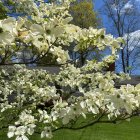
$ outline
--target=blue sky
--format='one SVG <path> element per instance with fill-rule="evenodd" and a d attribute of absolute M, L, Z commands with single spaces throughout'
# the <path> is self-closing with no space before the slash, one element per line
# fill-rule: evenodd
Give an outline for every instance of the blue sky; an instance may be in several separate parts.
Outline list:
<path fill-rule="evenodd" d="M 98 12 L 99 8 L 100 10 L 103 5 L 103 0 L 93 0 L 94 4 L 95 11 L 96 9 Z M 106 16 L 100 15 L 102 19 L 104 27 L 106 28 L 110 27 L 107 25 L 109 24 L 108 19 Z M 137 5 L 140 10 L 140 0 L 129 0 L 129 2 L 136 2 Z"/>
<path fill-rule="evenodd" d="M 103 5 L 103 0 L 93 0 L 94 2 L 94 7 L 96 11 L 99 11 Z M 106 29 L 108 27 L 107 24 L 108 26 L 107 17 L 105 15 L 101 15 L 100 13 L 100 15 L 102 19 L 103 25 Z"/>
<path fill-rule="evenodd" d="M 95 8 L 98 9 L 103 5 L 103 0 L 95 0 Z"/>

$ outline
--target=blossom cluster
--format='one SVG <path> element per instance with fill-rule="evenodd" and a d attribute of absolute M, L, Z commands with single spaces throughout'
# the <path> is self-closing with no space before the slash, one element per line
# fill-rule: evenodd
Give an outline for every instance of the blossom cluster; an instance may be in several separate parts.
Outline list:
<path fill-rule="evenodd" d="M 100 71 L 92 72 L 84 69 L 86 66 L 79 68 L 77 68 L 72 65 L 67 66 L 62 69 L 59 74 L 52 75 L 43 70 L 30 70 L 23 66 L 17 66 L 19 65 L 13 67 L 10 71 L 6 67 L 1 73 L 1 85 L 4 85 L 1 88 L 1 107 L 0 105 L 1 115 L 9 113 L 8 117 L 12 115 L 15 115 L 14 112 L 9 112 L 9 110 L 17 110 L 18 116 L 14 121 L 11 117 L 11 122 L 9 128 L 8 137 L 10 138 L 14 136 L 18 139 L 26 140 L 28 136 L 33 134 L 36 130 L 40 130 L 41 136 L 42 137 L 52 138 L 53 131 L 64 126 L 71 127 L 71 123 L 74 122 L 81 116 L 88 120 L 88 115 L 92 115 L 93 120 L 101 115 L 108 116 L 109 120 L 119 119 L 124 119 L 131 115 L 139 109 L 140 103 L 140 96 L 139 91 L 140 83 L 135 87 L 131 85 L 124 86 L 123 84 L 120 88 L 115 88 L 115 82 L 122 78 L 120 74 L 120 76 L 112 72 L 101 73 Z M 58 84 L 61 88 L 59 90 Z"/>

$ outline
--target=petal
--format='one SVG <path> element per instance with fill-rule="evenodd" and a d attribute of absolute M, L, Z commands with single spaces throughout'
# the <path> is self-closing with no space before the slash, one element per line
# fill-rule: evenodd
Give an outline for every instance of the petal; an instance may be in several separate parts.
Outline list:
<path fill-rule="evenodd" d="M 14 136 L 14 132 L 8 132 L 7 134 L 8 138 L 10 138 Z"/>
<path fill-rule="evenodd" d="M 44 31 L 43 27 L 37 24 L 33 24 L 30 29 L 31 29 L 32 33 L 35 35 L 39 35 L 44 34 L 45 31 Z"/>
<path fill-rule="evenodd" d="M 32 128 L 28 128 L 27 132 L 28 132 L 29 135 L 32 135 L 34 133 L 34 129 Z"/>
<path fill-rule="evenodd" d="M 1 34 L 0 35 L 0 41 L 1 43 L 10 45 L 14 40 L 14 38 L 10 33 L 6 32 L 5 32 Z"/>
<path fill-rule="evenodd" d="M 15 140 L 23 140 L 21 136 L 18 136 L 18 138 L 17 136 Z"/>
<path fill-rule="evenodd" d="M 22 140 L 29 140 L 24 134 L 22 137 Z"/>
<path fill-rule="evenodd" d="M 44 138 L 46 135 L 45 131 L 42 131 L 41 136 L 41 138 Z"/>
<path fill-rule="evenodd" d="M 12 132 L 16 130 L 16 127 L 14 126 L 9 126 L 9 131 L 13 131 Z"/>
<path fill-rule="evenodd" d="M 12 32 L 16 22 L 15 18 L 11 17 L 8 18 L 2 22 L 2 25 L 3 29 L 10 32 L 11 31 Z"/>
<path fill-rule="evenodd" d="M 64 23 L 62 24 L 67 24 L 73 20 L 73 18 L 72 17 L 69 17 L 65 18 L 62 22 Z"/>

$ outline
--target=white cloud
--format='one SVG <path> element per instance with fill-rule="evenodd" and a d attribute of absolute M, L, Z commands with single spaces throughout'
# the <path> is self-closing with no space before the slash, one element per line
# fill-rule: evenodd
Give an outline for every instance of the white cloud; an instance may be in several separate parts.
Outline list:
<path fill-rule="evenodd" d="M 130 13 L 133 9 L 133 3 L 132 5 L 131 1 L 128 1 L 124 6 L 121 11 L 122 15 L 124 13 Z"/>
<path fill-rule="evenodd" d="M 123 6 L 121 10 L 121 14 L 126 13 L 130 13 L 133 9 L 134 8 L 132 3 L 131 0 L 129 1 Z M 113 7 L 111 8 L 115 10 L 113 11 L 117 11 L 118 8 L 119 10 L 119 6 L 114 3 L 111 7 Z M 118 6 L 118 7 L 117 8 L 117 6 Z M 139 0 L 139 1 L 140 1 L 140 0 Z"/>
<path fill-rule="evenodd" d="M 129 41 L 128 40 L 129 50 L 131 50 L 135 47 L 140 47 L 140 30 L 136 30 L 138 31 L 135 31 L 129 34 L 126 34 L 124 37 L 124 38 L 127 42 L 127 38 Z"/>
<path fill-rule="evenodd" d="M 125 4 L 124 9 L 123 7 L 124 10 L 133 9 L 133 3 L 132 5 L 130 0 L 129 2 Z"/>

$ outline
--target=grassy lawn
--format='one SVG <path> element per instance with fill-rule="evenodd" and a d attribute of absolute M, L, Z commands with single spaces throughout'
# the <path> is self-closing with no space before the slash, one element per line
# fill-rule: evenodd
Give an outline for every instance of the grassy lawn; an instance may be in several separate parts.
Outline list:
<path fill-rule="evenodd" d="M 66 130 L 62 130 L 55 132 L 54 136 L 52 140 L 140 140 L 140 117 L 136 117 L 131 120 L 131 122 L 125 122 L 118 124 L 97 124 L 93 126 L 82 130 L 74 131 Z M 1 131 L 0 140 L 11 140 L 9 139 L 7 137 L 6 138 L 2 132 Z M 45 139 L 39 139 L 41 138 L 37 135 L 31 138 L 31 140 L 47 140 Z"/>

